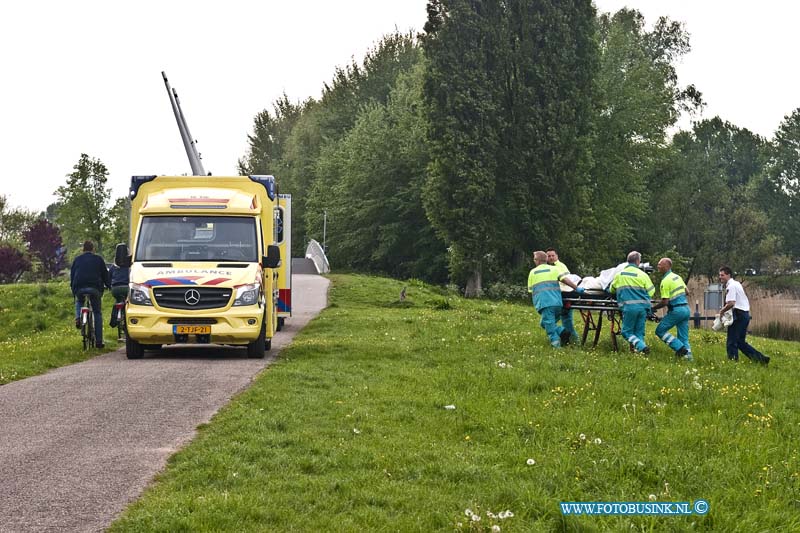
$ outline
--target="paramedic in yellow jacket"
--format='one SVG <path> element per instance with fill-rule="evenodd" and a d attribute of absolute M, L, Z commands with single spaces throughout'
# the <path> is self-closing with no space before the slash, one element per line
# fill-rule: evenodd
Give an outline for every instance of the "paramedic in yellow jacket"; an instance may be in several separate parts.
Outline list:
<path fill-rule="evenodd" d="M 685 283 L 680 276 L 672 272 L 672 262 L 670 258 L 664 257 L 658 262 L 658 269 L 663 275 L 660 285 L 660 291 L 661 301 L 653 305 L 653 311 L 662 307 L 668 307 L 668 312 L 656 328 L 656 335 L 664 341 L 675 353 L 677 357 L 682 357 L 690 361 L 693 360 L 689 343 L 689 324 L 690 312 Z M 668 332 L 674 325 L 676 329 L 677 337 Z"/>
<path fill-rule="evenodd" d="M 562 334 L 569 332 L 557 324 L 557 319 L 560 315 L 563 306 L 559 282 L 560 271 L 555 267 L 547 264 L 547 254 L 543 251 L 534 251 L 534 258 L 535 268 L 530 271 L 528 279 L 528 290 L 532 295 L 532 303 L 541 316 L 540 326 L 544 329 L 552 346 L 560 349 Z"/>
<path fill-rule="evenodd" d="M 648 354 L 650 350 L 646 345 L 644 340 L 645 334 L 645 324 L 647 313 L 651 311 L 651 299 L 655 291 L 654 287 L 648 275 L 638 268 L 642 258 L 639 252 L 633 251 L 628 254 L 627 259 L 628 264 L 621 272 L 617 273 L 609 289 L 610 293 L 615 295 L 619 307 L 622 312 L 622 335 L 637 352 Z"/>
<path fill-rule="evenodd" d="M 554 248 L 548 248 L 546 251 L 548 264 L 555 267 L 559 270 L 559 281 L 571 288 L 579 294 L 583 292 L 583 288 L 579 291 L 577 285 L 568 278 L 570 272 L 567 266 L 559 260 L 558 254 Z M 568 333 L 562 333 L 561 341 L 562 345 L 566 345 L 572 340 L 578 340 L 578 335 L 574 327 L 572 308 L 566 307 L 562 307 L 559 317 L 563 327 Z"/>

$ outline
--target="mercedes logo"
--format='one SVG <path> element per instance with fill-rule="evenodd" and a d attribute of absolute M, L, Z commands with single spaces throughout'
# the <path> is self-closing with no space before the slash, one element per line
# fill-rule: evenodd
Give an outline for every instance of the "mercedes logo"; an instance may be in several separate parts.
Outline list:
<path fill-rule="evenodd" d="M 200 302 L 200 293 L 194 289 L 190 289 L 185 292 L 184 299 L 187 304 L 193 306 Z"/>

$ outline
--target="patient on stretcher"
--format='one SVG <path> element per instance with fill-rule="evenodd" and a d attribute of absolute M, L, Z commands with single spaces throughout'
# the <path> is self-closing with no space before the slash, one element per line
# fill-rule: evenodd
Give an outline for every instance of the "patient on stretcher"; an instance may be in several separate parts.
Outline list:
<path fill-rule="evenodd" d="M 581 295 L 576 294 L 569 286 L 562 283 L 561 286 L 562 296 L 566 298 L 603 299 L 608 299 L 613 297 L 606 292 L 613 281 L 616 274 L 624 269 L 629 263 L 621 263 L 614 267 L 601 271 L 597 277 L 592 276 L 588 276 L 581 278 L 574 274 L 570 274 L 570 279 L 580 287 L 584 288 L 585 292 Z M 639 267 L 646 271 L 650 268 L 650 263 L 644 263 Z"/>

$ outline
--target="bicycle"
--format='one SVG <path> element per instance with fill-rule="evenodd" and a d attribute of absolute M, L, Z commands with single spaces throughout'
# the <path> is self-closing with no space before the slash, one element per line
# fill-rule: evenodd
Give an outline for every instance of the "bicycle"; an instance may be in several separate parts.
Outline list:
<path fill-rule="evenodd" d="M 120 302 L 117 302 L 114 304 L 114 308 L 113 312 L 117 322 L 116 326 L 118 331 L 118 341 L 123 342 L 126 338 L 127 335 L 125 317 L 125 302 L 124 301 Z"/>
<path fill-rule="evenodd" d="M 96 347 L 94 316 L 94 311 L 91 302 L 91 293 L 82 290 L 79 294 L 81 305 L 79 319 L 79 323 L 82 336 L 83 348 L 85 350 Z"/>
<path fill-rule="evenodd" d="M 123 342 L 126 338 L 127 335 L 125 313 L 125 307 L 128 295 L 128 285 L 118 285 L 111 288 L 112 295 L 114 296 L 115 301 L 111 317 L 110 324 L 111 328 L 116 327 L 118 332 L 118 341 Z"/>

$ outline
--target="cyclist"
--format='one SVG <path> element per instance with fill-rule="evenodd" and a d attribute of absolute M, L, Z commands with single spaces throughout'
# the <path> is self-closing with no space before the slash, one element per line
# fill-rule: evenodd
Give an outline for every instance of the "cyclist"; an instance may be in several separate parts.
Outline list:
<path fill-rule="evenodd" d="M 81 295 L 88 293 L 93 310 L 95 327 L 96 348 L 104 348 L 102 328 L 102 320 L 101 299 L 104 288 L 111 287 L 110 277 L 105 262 L 101 256 L 93 253 L 94 245 L 92 241 L 86 240 L 83 244 L 83 253 L 74 259 L 70 271 L 70 281 L 72 292 L 75 297 L 76 327 L 80 329 L 80 319 Z"/>
<path fill-rule="evenodd" d="M 109 270 L 111 282 L 111 291 L 116 303 L 120 303 L 125 301 L 128 296 L 130 267 L 132 262 L 126 243 L 120 243 L 116 245 L 115 254 L 115 259 L 114 263 Z M 113 312 L 111 317 L 110 324 L 112 328 L 118 326 L 117 319 L 117 313 Z"/>

